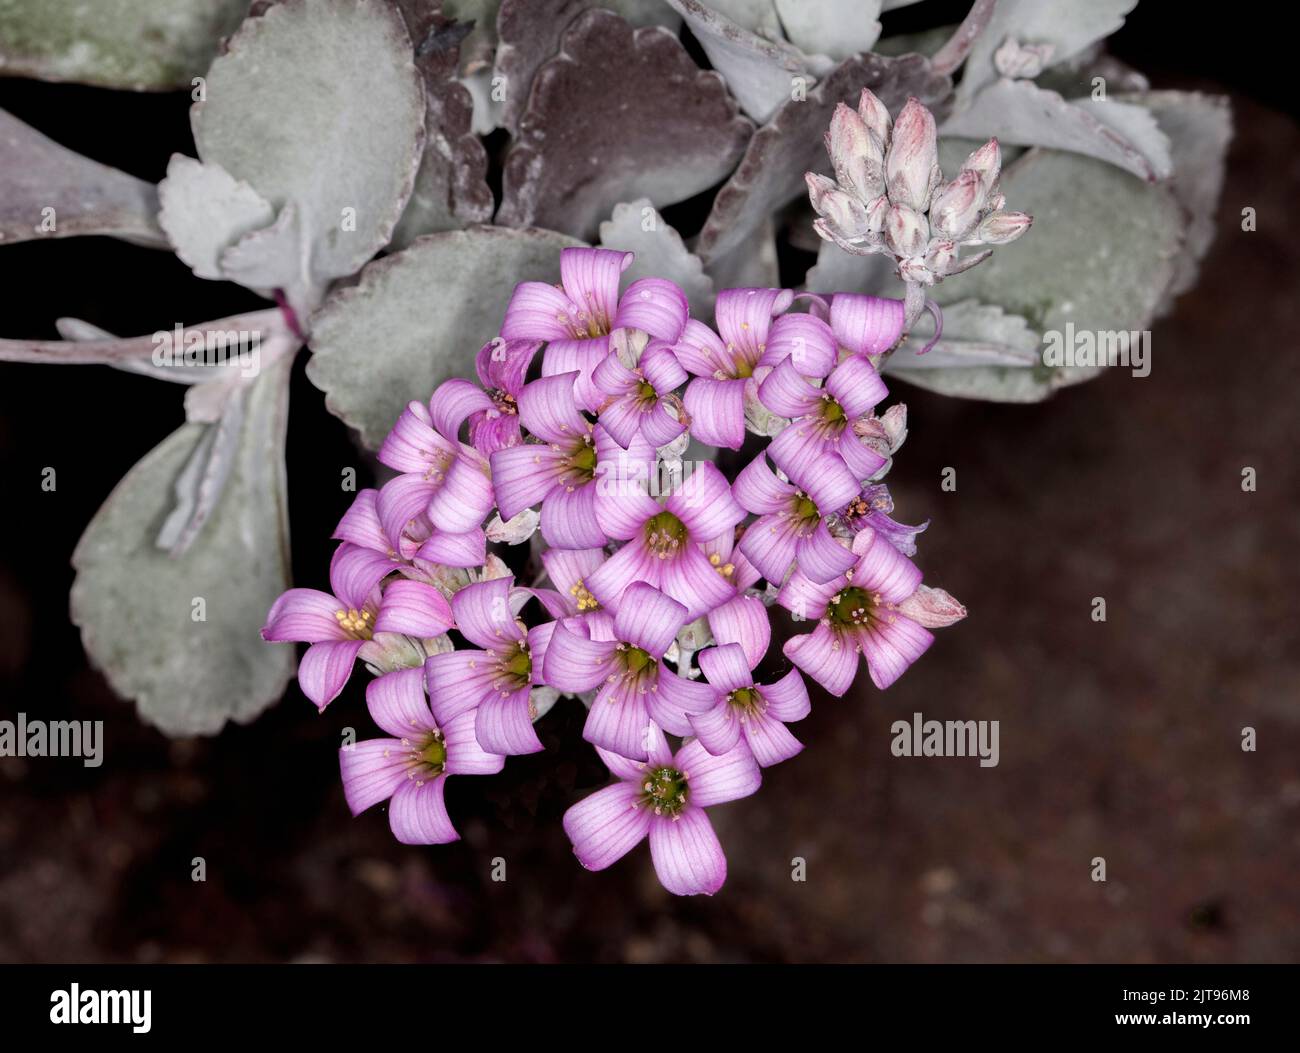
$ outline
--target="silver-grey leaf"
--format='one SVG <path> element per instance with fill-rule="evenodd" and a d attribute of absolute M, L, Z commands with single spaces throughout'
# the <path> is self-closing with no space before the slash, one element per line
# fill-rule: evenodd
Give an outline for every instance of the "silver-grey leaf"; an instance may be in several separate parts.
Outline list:
<path fill-rule="evenodd" d="M 635 201 L 616 205 L 610 219 L 600 224 L 600 243 L 602 247 L 627 251 L 635 253 L 635 260 L 624 273 L 624 282 L 644 277 L 660 277 L 676 282 L 686 293 L 693 318 L 711 319 L 716 292 L 713 280 L 705 273 L 702 261 L 687 249 L 680 236 L 655 209 L 647 197 Z"/>

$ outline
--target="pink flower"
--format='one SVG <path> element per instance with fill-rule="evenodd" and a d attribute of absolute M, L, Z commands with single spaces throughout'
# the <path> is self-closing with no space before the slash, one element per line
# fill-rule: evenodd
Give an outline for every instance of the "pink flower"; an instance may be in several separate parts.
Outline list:
<path fill-rule="evenodd" d="M 904 335 L 905 319 L 905 304 L 902 300 L 847 293 L 837 293 L 830 299 L 830 326 L 839 345 L 853 354 L 872 356 L 881 354 L 897 345 Z M 804 370 L 805 375 L 814 375 Z"/>
<path fill-rule="evenodd" d="M 833 695 L 841 696 L 849 689 L 857 672 L 859 655 L 865 658 L 869 674 L 878 688 L 886 689 L 934 642 L 931 633 L 899 609 L 917 591 L 921 581 L 921 571 L 881 534 L 868 528 L 854 538 L 853 551 L 859 561 L 842 579 L 819 585 L 797 570 L 780 591 L 778 602 L 800 619 L 817 619 L 819 623 L 812 633 L 788 639 L 783 649 L 786 656 Z"/>
<path fill-rule="evenodd" d="M 763 371 L 791 355 L 811 373 L 824 376 L 834 363 L 837 349 L 833 335 L 825 323 L 809 314 L 786 314 L 795 296 L 790 290 L 751 288 L 724 290 L 718 295 L 715 316 L 720 337 L 699 321 L 690 320 L 675 348 L 679 362 L 694 376 L 683 397 L 693 436 L 708 444 L 738 449 L 743 444 L 745 429 L 744 409 L 746 387 L 754 388 Z"/>
<path fill-rule="evenodd" d="M 588 621 L 584 627 L 569 621 L 556 624 L 543 665 L 544 682 L 558 690 L 575 694 L 600 687 L 584 727 L 584 738 L 602 748 L 632 759 L 646 759 L 649 730 L 656 726 L 677 735 L 690 734 L 689 713 L 700 712 L 714 704 L 713 691 L 708 685 L 682 678 L 664 666 L 663 657 L 687 619 L 686 608 L 640 580 L 629 586 L 618 607 L 610 632 L 603 631 L 608 619 Z"/>
<path fill-rule="evenodd" d="M 796 562 L 802 572 L 815 582 L 828 582 L 843 575 L 856 561 L 851 551 L 831 535 L 826 521 L 858 495 L 861 486 L 840 458 L 823 449 L 800 462 L 799 484 L 782 480 L 771 471 L 762 452 L 737 475 L 732 494 L 741 506 L 760 517 L 746 528 L 738 547 L 770 583 L 780 586 Z"/>
<path fill-rule="evenodd" d="M 584 578 L 594 572 L 607 558 L 603 549 L 569 549 L 553 548 L 542 552 L 541 559 L 553 588 L 539 588 L 532 591 L 554 619 L 584 618 L 600 609 L 600 604 L 586 587 Z"/>
<path fill-rule="evenodd" d="M 656 874 L 665 888 L 676 895 L 714 894 L 726 879 L 726 858 L 704 809 L 751 795 L 761 784 L 761 773 L 748 749 L 738 748 L 721 756 L 713 756 L 697 741 L 688 742 L 673 756 L 662 735 L 652 728 L 646 757 L 640 764 L 604 750 L 598 751 L 617 782 L 585 798 L 566 812 L 562 824 L 583 867 L 599 871 L 613 864 L 648 836 Z"/>
<path fill-rule="evenodd" d="M 803 747 L 785 727 L 786 722 L 801 720 L 811 711 L 807 691 L 798 670 L 792 670 L 772 685 L 758 685 L 752 673 L 765 654 L 771 638 L 767 610 L 760 599 L 752 596 L 740 596 L 709 614 L 709 624 L 717 646 L 702 650 L 696 658 L 716 696 L 712 708 L 690 716 L 690 723 L 699 740 L 712 755 L 723 755 L 743 743 L 763 768 L 795 756 Z"/>
<path fill-rule="evenodd" d="M 442 635 L 452 626 L 452 611 L 444 596 L 433 585 L 397 578 L 380 590 L 380 582 L 393 571 L 391 560 L 385 555 L 347 542 L 337 548 L 330 570 L 332 594 L 313 589 L 297 588 L 288 590 L 274 602 L 260 635 L 267 641 L 311 643 L 300 662 L 297 676 L 303 692 L 321 711 L 336 698 L 346 684 L 358 656 L 367 657 L 367 644 L 378 654 L 377 634 L 393 633 L 424 639 Z"/>
<path fill-rule="evenodd" d="M 790 358 L 773 369 L 759 388 L 759 397 L 770 411 L 793 421 L 773 439 L 767 454 L 790 478 L 806 478 L 817 469 L 821 456 L 828 451 L 839 456 L 858 480 L 869 479 L 888 463 L 885 457 L 858 437 L 859 423 L 870 420 L 875 406 L 887 396 L 887 388 L 866 357 L 852 356 L 845 359 L 830 372 L 821 388 L 814 385 L 796 369 Z"/>
<path fill-rule="evenodd" d="M 543 375 L 548 376 L 575 371 L 580 374 L 576 390 L 580 403 L 594 413 L 605 397 L 592 383 L 592 371 L 609 354 L 609 334 L 616 328 L 636 329 L 671 343 L 679 337 L 688 315 L 688 300 L 678 285 L 663 279 L 645 278 L 632 282 L 619 298 L 620 274 L 632 263 L 633 253 L 591 248 L 567 248 L 560 253 L 561 283 L 559 287 L 537 282 L 520 282 L 510 300 L 500 333 L 507 340 L 545 341 Z"/>
<path fill-rule="evenodd" d="M 628 448 L 638 436 L 655 449 L 669 444 L 686 430 L 686 423 L 667 409 L 678 404 L 672 392 L 686 383 L 687 375 L 668 344 L 652 340 L 640 355 L 635 367 L 627 366 L 613 350 L 594 368 L 592 382 L 607 396 L 598 414 L 600 422 L 623 448 Z"/>
<path fill-rule="evenodd" d="M 485 549 L 481 526 L 494 504 L 488 461 L 474 449 L 458 440 L 459 429 L 471 413 L 494 411 L 493 401 L 480 389 L 468 381 L 453 379 L 441 384 L 426 405 L 412 401 L 380 447 L 378 459 L 403 474 L 381 488 L 376 509 L 392 548 L 405 556 L 410 555 L 412 538 L 422 538 L 421 558 L 456 566 L 472 566 L 473 562 L 452 562 Z"/>
<path fill-rule="evenodd" d="M 532 688 L 543 684 L 541 669 L 555 623 L 550 622 L 527 630 L 515 615 L 529 596 L 527 590 L 513 589 L 513 578 L 496 578 L 468 585 L 454 594 L 451 605 L 458 631 L 482 650 L 458 650 L 429 656 L 425 664 L 428 692 L 449 716 L 476 710 L 475 735 L 484 750 L 511 756 L 535 752 L 543 748 L 533 727 Z"/>
<path fill-rule="evenodd" d="M 389 822 L 397 841 L 407 844 L 441 844 L 459 839 L 445 808 L 444 792 L 447 776 L 461 774 L 492 775 L 502 770 L 504 757 L 485 752 L 475 739 L 473 710 L 451 712 L 440 698 L 426 698 L 421 669 L 405 669 L 376 678 L 367 686 L 367 706 L 374 722 L 393 737 L 365 740 L 340 749 L 339 756 L 345 796 L 353 816 L 382 801 L 389 800 Z"/>
<path fill-rule="evenodd" d="M 561 547 L 582 549 L 602 546 L 609 539 L 596 520 L 597 475 L 604 465 L 624 474 L 647 476 L 655 460 L 655 448 L 643 440 L 634 439 L 627 449 L 620 448 L 603 426 L 591 424 L 578 409 L 573 392 L 579 374 L 571 372 L 538 379 L 524 386 L 518 397 L 520 419 L 529 434 L 539 440 L 495 451 L 491 458 L 492 480 L 501 517 L 508 520 L 534 504 L 542 503 L 540 529 L 549 544 Z"/>
<path fill-rule="evenodd" d="M 524 385 L 528 368 L 541 344 L 533 341 L 509 341 L 496 337 L 482 348 L 476 358 L 476 372 L 494 407 L 475 410 L 469 417 L 469 443 L 480 453 L 487 456 L 499 449 L 515 445 L 522 441 L 517 404 L 517 399 Z"/>
<path fill-rule="evenodd" d="M 596 514 L 599 525 L 608 537 L 627 542 L 586 579 L 586 586 L 602 605 L 615 609 L 628 586 L 635 581 L 646 582 L 681 603 L 689 612 L 686 620 L 693 620 L 731 598 L 735 589 L 719 574 L 700 546 L 732 530 L 745 516 L 744 510 L 733 498 L 725 477 L 712 462 L 701 462 L 661 503 L 650 495 L 639 480 L 602 479 L 597 489 Z"/>

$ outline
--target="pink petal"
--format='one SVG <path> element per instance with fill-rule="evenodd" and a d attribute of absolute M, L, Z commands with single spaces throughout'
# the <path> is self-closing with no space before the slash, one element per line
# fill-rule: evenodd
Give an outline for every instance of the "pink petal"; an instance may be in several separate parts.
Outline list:
<path fill-rule="evenodd" d="M 632 644 L 656 658 L 663 656 L 686 620 L 686 608 L 653 587 L 639 581 L 629 586 L 620 601 L 615 619 L 615 633 L 619 640 Z"/>
<path fill-rule="evenodd" d="M 588 434 L 590 427 L 578 408 L 574 391 L 579 375 L 577 371 L 542 377 L 525 385 L 518 396 L 519 417 L 524 427 L 533 434 L 549 443 L 569 443 Z"/>
<path fill-rule="evenodd" d="M 548 344 L 543 357 L 542 376 L 550 376 L 572 372 L 579 373 L 574 390 L 576 399 L 581 408 L 593 413 L 597 411 L 606 396 L 592 381 L 593 370 L 609 354 L 609 339 L 607 335 L 588 339 L 554 339 Z"/>
<path fill-rule="evenodd" d="M 797 422 L 776 437 L 768 451 L 773 460 L 790 479 L 811 498 L 823 515 L 830 514 L 844 507 L 861 492 L 861 483 L 839 456 L 827 450 L 825 445 L 810 441 L 800 442 L 803 422 Z M 790 441 L 784 441 L 786 436 L 790 436 Z"/>
<path fill-rule="evenodd" d="M 459 839 L 446 810 L 444 799 L 445 774 L 422 782 L 417 779 L 405 781 L 393 795 L 389 808 L 390 827 L 395 837 L 400 843 L 413 845 L 450 843 Z"/>
<path fill-rule="evenodd" d="M 436 490 L 436 485 L 426 480 L 420 474 L 404 474 L 393 478 L 381 488 L 377 500 L 377 510 L 386 536 L 394 551 L 401 551 L 403 546 L 403 533 L 419 527 L 430 501 Z"/>
<path fill-rule="evenodd" d="M 393 737 L 360 741 L 339 750 L 339 758 L 344 794 L 351 813 L 355 816 L 376 804 L 390 798 L 405 781 L 409 763 L 409 748 Z"/>
<path fill-rule="evenodd" d="M 595 745 L 634 760 L 646 760 L 649 753 L 648 729 L 655 727 L 650 720 L 645 698 L 635 687 L 631 687 L 621 681 L 606 683 L 592 703 L 584 727 L 583 738 Z"/>
<path fill-rule="evenodd" d="M 858 652 L 854 641 L 845 634 L 834 631 L 828 625 L 818 624 L 811 634 L 793 637 L 784 644 L 783 652 L 797 666 L 833 695 L 842 696 L 852 684 L 858 664 Z"/>
<path fill-rule="evenodd" d="M 429 562 L 457 568 L 479 568 L 486 562 L 486 534 L 480 527 L 463 533 L 453 533 L 435 529 L 416 551 L 417 558 Z"/>
<path fill-rule="evenodd" d="M 840 344 L 857 354 L 879 354 L 894 346 L 902 336 L 905 314 L 903 301 L 848 293 L 838 293 L 831 299 L 830 324 Z"/>
<path fill-rule="evenodd" d="M 557 590 L 564 596 L 571 597 L 571 590 L 604 562 L 605 554 L 601 547 L 581 548 L 552 548 L 543 552 L 541 558 L 548 577 Z"/>
<path fill-rule="evenodd" d="M 749 749 L 760 767 L 768 767 L 789 759 L 801 752 L 804 747 L 780 721 L 766 714 L 754 714 L 743 724 L 743 733 Z"/>
<path fill-rule="evenodd" d="M 735 364 L 722 341 L 706 324 L 694 319 L 689 319 L 682 334 L 674 346 L 674 351 L 682 366 L 696 376 L 713 378 L 719 373 L 732 378 L 735 374 Z"/>
<path fill-rule="evenodd" d="M 687 608 L 687 621 L 693 621 L 732 599 L 736 594 L 735 588 L 716 570 L 698 546 L 687 545 L 673 558 L 657 561 L 661 566 L 660 589 Z"/>
<path fill-rule="evenodd" d="M 791 612 L 795 620 L 813 620 L 821 618 L 825 613 L 831 598 L 846 582 L 815 583 L 797 569 L 782 587 L 777 602 Z"/>
<path fill-rule="evenodd" d="M 600 747 L 595 747 L 597 753 L 612 775 L 621 780 L 632 781 L 639 785 L 644 779 L 648 761 L 634 761 Z M 667 760 L 671 761 L 671 752 L 669 751 Z"/>
<path fill-rule="evenodd" d="M 600 527 L 596 512 L 596 484 L 589 483 L 575 488 L 557 486 L 548 496 L 542 506 L 540 524 L 541 533 L 548 543 L 560 549 L 590 549 L 603 544 L 609 539 Z"/>
<path fill-rule="evenodd" d="M 392 549 L 381 525 L 377 509 L 378 490 L 367 488 L 358 492 L 352 504 L 342 518 L 331 537 L 336 540 L 345 541 L 367 548 L 390 554 Z"/>
<path fill-rule="evenodd" d="M 739 595 L 709 613 L 708 622 L 716 644 L 739 644 L 744 651 L 748 669 L 753 670 L 765 656 L 770 643 L 771 634 L 770 621 L 767 609 L 763 602 L 755 596 Z"/>
<path fill-rule="evenodd" d="M 643 413 L 636 396 L 631 393 L 617 395 L 603 405 L 599 417 L 600 423 L 611 436 L 624 448 L 630 445 L 640 432 Z"/>
<path fill-rule="evenodd" d="M 701 669 L 711 685 L 725 693 L 752 686 L 754 681 L 744 648 L 738 643 L 725 643 L 702 650 L 696 657 Z"/>
<path fill-rule="evenodd" d="M 852 584 L 880 595 L 885 602 L 901 603 L 915 592 L 922 579 L 922 572 L 878 531 L 867 527 L 854 538 L 853 550 L 860 559 L 852 574 Z"/>
<path fill-rule="evenodd" d="M 800 568 L 809 579 L 820 584 L 843 578 L 844 574 L 855 564 L 856 558 L 848 546 L 840 543 L 830 534 L 825 522 L 819 521 L 816 527 L 797 542 L 796 557 Z"/>
<path fill-rule="evenodd" d="M 530 688 L 525 687 L 509 694 L 493 691 L 478 707 L 474 734 L 484 751 L 510 756 L 527 754 L 541 751 L 543 747 L 534 730 L 530 713 Z"/>
<path fill-rule="evenodd" d="M 821 401 L 820 391 L 801 375 L 789 357 L 783 360 L 764 378 L 759 387 L 759 399 L 768 410 L 782 417 L 795 418 L 812 412 Z"/>
<path fill-rule="evenodd" d="M 670 414 L 664 402 L 660 400 L 655 403 L 651 409 L 641 414 L 640 423 L 640 431 L 642 436 L 649 444 L 657 449 L 667 445 L 672 442 L 686 430 L 686 424 Z"/>
<path fill-rule="evenodd" d="M 424 673 L 421 666 L 387 673 L 370 681 L 366 688 L 366 702 L 371 717 L 380 728 L 399 739 L 412 737 L 437 728 L 426 698 Z"/>
<path fill-rule="evenodd" d="M 858 632 L 858 639 L 873 682 L 881 690 L 889 687 L 915 661 L 930 647 L 934 639 L 931 633 L 905 616 L 892 614 L 883 620 L 876 620 Z"/>
<path fill-rule="evenodd" d="M 512 641 L 524 639 L 524 631 L 520 628 L 510 607 L 510 596 L 514 578 L 494 578 L 468 585 L 456 592 L 451 604 L 455 617 L 456 628 L 472 643 L 490 650 L 500 649 Z"/>
<path fill-rule="evenodd" d="M 843 409 L 850 420 L 855 420 L 869 415 L 876 405 L 887 397 L 888 392 L 882 378 L 866 357 L 855 356 L 846 359 L 836 367 L 826 380 L 826 387 Z"/>
<path fill-rule="evenodd" d="M 532 671 L 531 682 L 535 685 L 540 685 L 544 683 L 540 672 L 544 668 L 545 656 L 556 626 L 556 622 L 546 622 L 529 629 L 527 633 L 527 645 L 531 660 Z"/>
<path fill-rule="evenodd" d="M 374 624 L 374 631 L 399 633 L 421 639 L 439 636 L 451 629 L 453 620 L 451 605 L 436 587 L 416 580 L 400 579 L 392 582 L 385 588 L 380 608 Z"/>
<path fill-rule="evenodd" d="M 483 346 L 476 357 L 476 372 L 484 388 L 493 388 L 517 396 L 524 384 L 529 367 L 542 342 L 537 340 L 507 340 L 497 337 Z"/>
<path fill-rule="evenodd" d="M 746 528 L 739 545 L 740 550 L 770 583 L 779 586 L 784 582 L 795 562 L 798 549 L 797 524 L 785 516 L 774 514 L 762 516 Z"/>
<path fill-rule="evenodd" d="M 626 544 L 585 579 L 587 588 L 602 607 L 615 611 L 619 609 L 625 592 L 634 582 L 641 582 L 664 591 L 662 584 L 665 560 L 660 560 L 649 553 L 642 539 L 638 538 Z"/>
<path fill-rule="evenodd" d="M 864 480 L 874 477 L 887 462 L 887 458 L 866 444 L 850 430 L 846 430 L 834 444 L 834 448 L 844 461 L 855 479 Z"/>
<path fill-rule="evenodd" d="M 476 650 L 460 650 L 432 655 L 426 659 L 424 667 L 430 707 L 439 726 L 443 726 L 459 714 L 475 709 L 493 690 L 492 685 L 498 674 L 495 658 L 487 652 Z"/>
<path fill-rule="evenodd" d="M 462 454 L 452 462 L 441 484 L 432 495 L 426 513 L 434 526 L 452 533 L 463 533 L 479 527 L 494 506 L 493 488 L 486 462 L 480 463 Z"/>
<path fill-rule="evenodd" d="M 582 866 L 589 870 L 603 870 L 625 855 L 645 838 L 650 826 L 650 811 L 637 805 L 641 792 L 640 787 L 629 782 L 619 782 L 594 793 L 568 809 L 563 818 L 563 827 Z"/>
<path fill-rule="evenodd" d="M 443 462 L 456 451 L 455 445 L 435 432 L 427 405 L 412 400 L 382 443 L 377 456 L 382 463 L 400 472 L 424 473 L 433 465 Z"/>
<path fill-rule="evenodd" d="M 669 344 L 652 340 L 645 349 L 639 361 L 639 367 L 643 376 L 660 395 L 668 394 L 685 384 L 690 377 L 677 359 Z"/>
<path fill-rule="evenodd" d="M 505 761 L 504 755 L 486 752 L 478 742 L 475 730 L 477 711 L 467 710 L 452 718 L 441 726 L 442 735 L 447 754 L 445 769 L 447 774 L 462 774 L 485 775 L 496 774 L 503 769 Z"/>
<path fill-rule="evenodd" d="M 590 690 L 603 682 L 609 669 L 614 642 L 590 640 L 569 629 L 564 623 L 558 623 L 549 644 L 542 670 L 542 681 L 560 691 L 575 693 Z"/>
<path fill-rule="evenodd" d="M 717 297 L 715 311 L 718 332 L 726 343 L 732 344 L 742 351 L 751 363 L 757 362 L 761 352 L 761 345 L 767 344 L 772 317 L 788 309 L 793 301 L 793 291 L 781 289 L 738 288 L 721 291 Z"/>
<path fill-rule="evenodd" d="M 654 867 L 661 883 L 668 891 L 678 895 L 713 894 L 721 888 L 726 879 L 726 859 L 708 818 L 702 809 L 687 808 L 675 818 L 657 817 L 650 823 L 649 836 Z"/>
<path fill-rule="evenodd" d="M 499 512 L 504 521 L 511 519 L 525 509 L 540 502 L 557 486 L 564 453 L 547 445 L 526 443 L 493 452 L 491 456 L 492 481 Z"/>
<path fill-rule="evenodd" d="M 699 680 L 689 680 L 661 667 L 656 695 L 660 702 L 665 703 L 676 711 L 687 715 L 706 712 L 715 705 L 717 697 L 716 685 Z"/>
<path fill-rule="evenodd" d="M 685 293 L 674 282 L 657 278 L 642 278 L 631 283 L 622 295 L 614 321 L 614 327 L 639 329 L 658 339 L 674 341 L 680 336 L 686 323 L 689 307 Z"/>
<path fill-rule="evenodd" d="M 709 377 L 695 377 L 687 387 L 683 399 L 684 406 L 690 418 L 692 435 L 701 442 L 714 446 L 738 449 L 743 445 L 745 435 L 744 395 L 746 381 L 735 379 L 720 380 Z"/>
<path fill-rule="evenodd" d="M 595 509 L 599 525 L 609 539 L 628 540 L 644 532 L 646 522 L 661 511 L 659 503 L 647 493 L 638 479 L 625 476 L 616 468 L 608 472 L 602 472 L 595 482 Z"/>
<path fill-rule="evenodd" d="M 783 315 L 774 322 L 759 365 L 774 367 L 787 358 L 798 373 L 806 377 L 824 377 L 834 368 L 838 357 L 838 345 L 834 334 L 827 323 L 810 314 L 794 313 Z"/>
<path fill-rule="evenodd" d="M 703 713 L 691 714 L 689 719 L 693 732 L 709 753 L 719 755 L 729 752 L 738 745 L 741 735 L 741 725 L 736 709 L 726 701 L 725 696 L 719 695 L 714 706 Z"/>
<path fill-rule="evenodd" d="M 790 500 L 796 489 L 793 484 L 781 481 L 771 469 L 764 454 L 760 453 L 739 472 L 732 486 L 733 498 L 747 511 L 760 515 L 782 511 L 790 507 Z"/>
<path fill-rule="evenodd" d="M 298 682 L 304 694 L 321 710 L 337 697 L 349 679 L 357 656 L 364 642 L 359 640 L 314 643 L 302 656 L 298 669 Z"/>
<path fill-rule="evenodd" d="M 730 487 L 724 475 L 711 460 L 698 463 L 677 489 L 665 502 L 665 507 L 680 519 L 693 541 L 700 542 L 713 538 L 732 528 L 745 518 L 745 511 L 733 498 Z"/>
<path fill-rule="evenodd" d="M 759 690 L 762 697 L 767 704 L 767 710 L 774 718 L 783 722 L 790 722 L 800 720 L 807 716 L 811 709 L 807 688 L 798 669 L 792 669 L 779 680 L 771 684 L 760 686 Z"/>
<path fill-rule="evenodd" d="M 550 341 L 571 336 L 569 321 L 575 309 L 568 296 L 555 286 L 540 282 L 522 282 L 517 285 L 507 307 L 501 329 L 501 336 L 507 340 Z"/>
<path fill-rule="evenodd" d="M 470 415 L 476 412 L 490 412 L 495 410 L 495 405 L 490 397 L 480 388 L 468 380 L 454 378 L 445 381 L 436 388 L 429 401 L 430 416 L 435 430 L 442 436 L 450 440 L 456 440 L 461 426 Z"/>
<path fill-rule="evenodd" d="M 686 710 L 676 705 L 657 689 L 645 695 L 645 702 L 651 725 L 659 728 L 663 731 L 676 736 L 689 736 L 692 730 Z M 661 669 L 659 678 L 660 684 L 672 674 L 666 669 Z"/>
<path fill-rule="evenodd" d="M 277 598 L 268 614 L 267 625 L 260 631 L 264 640 L 275 642 L 306 642 L 313 643 L 347 639 L 347 633 L 341 628 L 336 614 L 345 608 L 336 597 L 318 590 L 299 588 L 288 590 Z"/>
<path fill-rule="evenodd" d="M 689 741 L 677 752 L 674 762 L 675 767 L 687 777 L 689 789 L 688 804 L 697 808 L 704 808 L 740 799 L 756 792 L 762 781 L 761 773 L 753 757 L 747 749 L 739 748 L 719 756 L 712 755 L 697 741 Z"/>
<path fill-rule="evenodd" d="M 562 249 L 560 258 L 561 280 L 565 291 L 584 313 L 585 317 L 596 321 L 601 330 L 608 331 L 618 306 L 618 292 L 622 273 L 632 262 L 635 254 L 628 252 L 583 247 Z"/>

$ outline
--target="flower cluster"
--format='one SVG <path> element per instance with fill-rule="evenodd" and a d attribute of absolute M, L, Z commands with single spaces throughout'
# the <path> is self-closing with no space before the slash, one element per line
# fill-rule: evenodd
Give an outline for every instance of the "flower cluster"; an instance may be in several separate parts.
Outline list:
<path fill-rule="evenodd" d="M 705 810 L 755 792 L 763 768 L 789 759 L 803 748 L 789 728 L 811 709 L 805 675 L 835 696 L 847 693 L 863 661 L 874 684 L 885 689 L 932 644 L 931 630 L 966 614 L 946 592 L 925 587 L 911 558 L 919 529 L 896 522 L 883 477 L 907 431 L 903 406 L 876 413 L 887 392 L 874 363 L 903 338 L 902 303 L 859 295 L 797 298 L 790 290 L 745 288 L 720 292 L 713 323 L 690 318 L 685 293 L 671 282 L 646 277 L 620 288 L 631 253 L 574 247 L 561 253 L 559 286 L 525 281 L 515 289 L 499 332 L 478 355 L 479 384 L 453 379 L 404 411 L 378 453 L 395 474 L 381 489 L 362 491 L 337 528 L 330 593 L 294 588 L 275 603 L 262 634 L 269 640 L 308 642 L 298 675 L 303 691 L 321 710 L 338 696 L 358 658 L 375 676 L 365 692 L 372 719 L 388 735 L 341 749 L 345 795 L 354 814 L 388 799 L 392 832 L 402 842 L 424 845 L 457 838 L 442 798 L 446 776 L 497 772 L 508 756 L 540 751 L 535 722 L 563 695 L 579 699 L 588 709 L 584 731 L 616 781 L 569 808 L 563 824 L 584 867 L 601 870 L 648 837 L 658 878 L 674 894 L 714 893 L 725 880 L 726 861 Z M 771 655 L 771 614 L 781 607 L 804 629 Z"/>
<path fill-rule="evenodd" d="M 929 286 L 976 265 L 989 256 L 991 248 L 959 260 L 960 247 L 1006 244 L 1024 234 L 1033 220 L 1025 213 L 1003 211 L 1005 199 L 999 188 L 1001 161 L 997 139 L 991 139 L 967 157 L 956 177 L 945 183 L 938 162 L 937 130 L 933 114 L 915 98 L 909 100 L 891 127 L 889 111 L 869 89 L 863 90 L 857 112 L 842 103 L 838 104 L 825 140 L 835 173 L 835 180 L 810 172 L 806 176 L 811 202 L 820 218 L 813 225 L 820 236 L 855 255 L 886 254 L 896 260 L 898 276 L 910 286 Z"/>

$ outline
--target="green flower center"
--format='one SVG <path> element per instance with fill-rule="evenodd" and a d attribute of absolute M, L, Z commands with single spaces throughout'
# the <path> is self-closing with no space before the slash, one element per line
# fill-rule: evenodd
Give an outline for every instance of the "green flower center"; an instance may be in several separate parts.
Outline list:
<path fill-rule="evenodd" d="M 416 756 L 421 763 L 431 769 L 428 774 L 433 775 L 441 774 L 446 764 L 447 754 L 446 746 L 441 737 L 440 733 L 435 732 L 430 734 L 429 738 L 424 746 L 416 752 Z"/>
<path fill-rule="evenodd" d="M 862 588 L 852 586 L 842 590 L 833 597 L 828 607 L 827 615 L 831 622 L 840 626 L 853 627 L 865 626 L 876 616 L 877 608 L 881 606 L 881 600 L 878 594 L 873 594 Z"/>
<path fill-rule="evenodd" d="M 531 655 L 527 648 L 526 640 L 511 643 L 508 649 L 499 654 L 498 663 L 502 676 L 493 682 L 493 687 L 504 692 L 518 690 L 531 684 L 532 664 Z"/>
<path fill-rule="evenodd" d="M 685 525 L 672 513 L 665 511 L 652 516 L 646 523 L 645 532 L 647 546 L 652 553 L 663 559 L 675 555 L 687 541 L 687 531 Z"/>
<path fill-rule="evenodd" d="M 597 456 L 595 448 L 584 438 L 569 456 L 568 465 L 569 483 L 576 485 L 581 485 L 594 480 L 597 463 Z"/>
<path fill-rule="evenodd" d="M 642 784 L 642 792 L 641 803 L 652 808 L 655 814 L 676 817 L 685 807 L 689 794 L 686 776 L 675 768 L 664 766 L 650 769 L 647 773 Z"/>
<path fill-rule="evenodd" d="M 766 705 L 761 695 L 756 687 L 736 689 L 728 695 L 727 700 L 731 706 L 738 710 L 742 721 L 751 715 L 760 714 L 765 710 Z"/>
<path fill-rule="evenodd" d="M 629 675 L 633 677 L 637 676 L 647 669 L 657 664 L 655 658 L 645 651 L 635 646 L 628 645 L 623 653 L 625 669 Z"/>
<path fill-rule="evenodd" d="M 656 402 L 658 398 L 658 394 L 652 384 L 647 381 L 642 380 L 638 385 L 637 390 L 638 399 L 644 403 L 652 403 Z"/>

